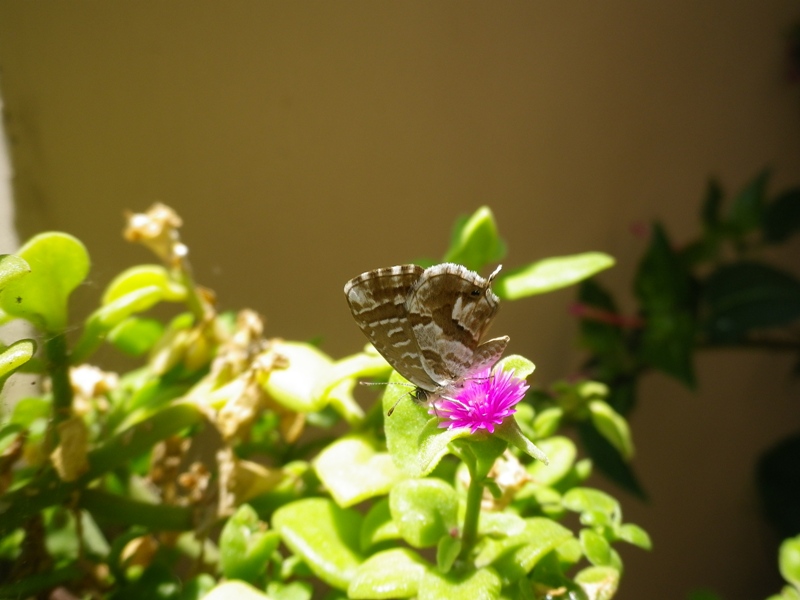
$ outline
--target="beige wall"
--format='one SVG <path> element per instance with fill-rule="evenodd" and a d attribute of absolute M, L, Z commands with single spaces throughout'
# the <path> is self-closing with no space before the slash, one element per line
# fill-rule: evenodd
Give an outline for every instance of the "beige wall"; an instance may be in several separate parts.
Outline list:
<path fill-rule="evenodd" d="M 600 249 L 618 256 L 619 266 L 604 279 L 619 290 L 627 284 L 644 243 L 627 232 L 630 222 L 661 218 L 679 241 L 695 233 L 697 204 L 710 173 L 735 189 L 765 164 L 773 165 L 777 186 L 800 182 L 800 105 L 797 92 L 784 81 L 783 36 L 800 11 L 796 1 L 645 1 L 407 2 L 131 2 L 37 3 L 4 0 L 0 2 L 0 65 L 14 160 L 19 228 L 23 237 L 46 227 L 69 231 L 85 241 L 94 259 L 92 281 L 80 295 L 93 298 L 119 269 L 150 257 L 120 241 L 121 212 L 163 200 L 180 211 L 199 280 L 216 289 L 223 307 L 252 306 L 266 315 L 271 333 L 291 338 L 325 337 L 325 348 L 338 357 L 363 345 L 340 291 L 345 280 L 365 270 L 443 253 L 454 217 L 490 203 L 511 246 L 508 267 L 549 255 Z M 647 527 L 655 539 L 655 552 L 625 551 L 626 573 L 620 598 L 679 598 L 702 585 L 724 592 L 726 600 L 763 597 L 776 589 L 774 543 L 759 517 L 751 476 L 755 454 L 799 425 L 798 384 L 789 380 L 790 361 L 753 353 L 706 356 L 700 362 L 701 392 L 692 395 L 664 377 L 650 377 L 633 424 L 639 447 L 638 467 L 653 498 L 648 506 L 626 497 L 626 517 Z M 568 374 L 578 362 L 566 291 L 504 307 L 493 331 L 512 335 L 512 348 L 537 362 L 542 383 Z M 796 254 L 784 252 L 780 259 L 797 266 Z"/>

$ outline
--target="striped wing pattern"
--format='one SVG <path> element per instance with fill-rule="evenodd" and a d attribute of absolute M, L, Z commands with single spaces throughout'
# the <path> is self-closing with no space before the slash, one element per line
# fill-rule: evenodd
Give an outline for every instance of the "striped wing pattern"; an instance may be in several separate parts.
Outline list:
<path fill-rule="evenodd" d="M 487 280 L 460 265 L 445 263 L 427 269 L 414 265 L 403 265 L 369 271 L 349 281 L 343 288 L 352 313 L 358 325 L 382 356 L 406 379 L 429 394 L 440 395 L 473 373 L 491 366 L 501 357 L 509 340 L 507 335 L 478 344 L 497 312 L 499 300 L 489 287 L 499 268 Z"/>

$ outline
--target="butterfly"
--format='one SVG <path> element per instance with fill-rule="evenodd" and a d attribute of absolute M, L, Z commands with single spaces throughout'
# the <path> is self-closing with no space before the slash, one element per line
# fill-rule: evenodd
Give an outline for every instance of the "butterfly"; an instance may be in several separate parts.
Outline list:
<path fill-rule="evenodd" d="M 376 349 L 396 371 L 415 386 L 417 399 L 424 400 L 439 397 L 458 389 L 471 375 L 492 366 L 502 355 L 509 340 L 507 335 L 479 343 L 498 310 L 499 300 L 489 287 L 499 271 L 500 266 L 486 279 L 458 264 L 444 263 L 424 269 L 416 265 L 402 265 L 368 271 L 348 281 L 343 289 L 355 321 Z"/>

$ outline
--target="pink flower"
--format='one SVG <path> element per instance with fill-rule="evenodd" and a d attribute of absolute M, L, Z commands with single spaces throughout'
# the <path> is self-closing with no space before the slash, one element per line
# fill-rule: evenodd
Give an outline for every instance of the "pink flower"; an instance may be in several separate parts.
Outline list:
<path fill-rule="evenodd" d="M 456 428 L 469 427 L 473 435 L 480 429 L 485 429 L 494 434 L 495 425 L 500 425 L 505 419 L 516 412 L 515 406 L 524 396 L 529 387 L 525 381 L 515 376 L 513 371 L 496 370 L 493 374 L 487 369 L 470 377 L 461 388 L 446 397 L 436 400 L 429 410 L 429 414 L 438 416 L 441 420 L 438 427 L 451 429 Z"/>

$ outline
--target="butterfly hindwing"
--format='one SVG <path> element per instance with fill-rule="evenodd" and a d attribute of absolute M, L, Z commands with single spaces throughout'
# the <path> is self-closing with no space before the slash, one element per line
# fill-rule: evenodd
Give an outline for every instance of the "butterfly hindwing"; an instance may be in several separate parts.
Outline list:
<path fill-rule="evenodd" d="M 345 286 L 344 291 L 352 313 L 358 325 L 379 353 L 404 377 L 417 386 L 428 391 L 433 391 L 438 385 L 429 375 L 420 362 L 419 357 L 421 353 L 408 318 L 405 305 L 407 296 L 424 271 L 422 267 L 415 265 L 402 265 L 379 269 L 365 273 L 349 281 Z"/>

